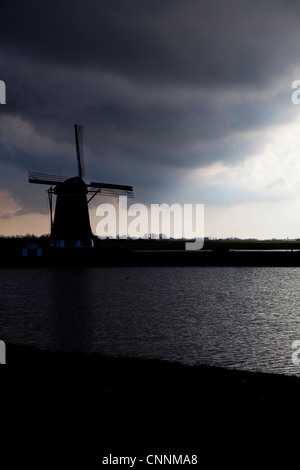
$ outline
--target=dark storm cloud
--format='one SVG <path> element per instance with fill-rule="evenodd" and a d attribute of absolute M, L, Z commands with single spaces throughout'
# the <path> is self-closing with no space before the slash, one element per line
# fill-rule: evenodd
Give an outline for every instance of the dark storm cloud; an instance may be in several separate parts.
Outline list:
<path fill-rule="evenodd" d="M 123 0 L 101 1 L 1 2 L 2 22 L 0 34 L 0 55 L 1 77 L 7 84 L 7 104 L 1 115 L 19 116 L 41 136 L 45 135 L 58 144 L 73 144 L 73 123 L 79 122 L 85 125 L 87 171 L 92 178 L 133 184 L 137 187 L 161 191 L 180 186 L 180 171 L 208 165 L 217 161 L 236 162 L 252 154 L 263 144 L 262 137 L 253 140 L 249 132 L 293 119 L 296 109 L 290 104 L 290 87 L 298 57 L 300 7 L 295 2 L 239 0 L 215 1 L 183 0 Z M 0 154 L 0 162 L 18 167 L 54 173 L 58 165 L 64 174 L 76 169 L 75 156 L 52 149 L 42 157 L 38 148 L 22 148 L 22 139 L 9 158 L 5 136 L 1 135 L 3 150 Z M 289 75 L 291 80 L 285 82 L 281 91 L 270 92 L 281 78 Z"/>
<path fill-rule="evenodd" d="M 288 58 L 295 56 L 296 48 L 291 48 L 291 40 L 296 39 L 299 16 L 299 9 L 294 2 L 229 0 L 223 1 L 173 0 L 153 1 L 143 0 L 87 1 L 40 2 L 34 1 L 16 2 L 5 2 L 2 8 L 3 22 L 1 30 L 2 43 L 21 54 L 49 63 L 79 65 L 96 69 L 101 68 L 130 76 L 138 80 L 157 83 L 211 84 L 230 83 L 234 85 L 242 83 L 253 84 L 264 80 L 288 65 Z"/>

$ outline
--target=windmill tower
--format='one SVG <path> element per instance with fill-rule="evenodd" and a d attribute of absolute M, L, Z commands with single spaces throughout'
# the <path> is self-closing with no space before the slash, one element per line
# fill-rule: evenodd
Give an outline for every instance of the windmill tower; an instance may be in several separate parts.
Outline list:
<path fill-rule="evenodd" d="M 55 246 L 66 247 L 93 247 L 93 240 L 89 216 L 88 203 L 97 195 L 111 196 L 126 195 L 133 198 L 133 190 L 132 186 L 120 185 L 97 182 L 93 182 L 86 184 L 83 179 L 84 175 L 83 144 L 83 127 L 75 123 L 75 138 L 77 158 L 77 166 L 78 172 L 76 177 L 69 177 L 50 175 L 28 171 L 28 179 L 30 183 L 42 184 L 50 186 L 47 190 L 49 200 L 51 227 L 51 237 Z M 57 196 L 54 217 L 53 216 L 53 195 Z"/>

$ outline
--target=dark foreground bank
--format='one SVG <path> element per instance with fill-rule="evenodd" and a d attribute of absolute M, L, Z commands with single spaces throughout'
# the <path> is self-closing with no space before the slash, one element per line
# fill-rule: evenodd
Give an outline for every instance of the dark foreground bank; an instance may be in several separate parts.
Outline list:
<path fill-rule="evenodd" d="M 202 366 L 188 366 L 156 360 L 126 358 L 122 357 L 117 358 L 96 354 L 49 352 L 30 346 L 7 345 L 7 365 L 1 368 L 3 416 L 5 424 L 5 437 L 11 463 L 36 464 L 43 469 L 50 461 L 53 468 L 70 468 L 75 462 L 84 468 L 101 468 L 106 457 L 137 456 L 135 467 L 147 466 L 146 455 L 197 455 L 198 468 L 213 468 L 214 464 L 230 463 L 242 469 L 250 460 L 255 464 L 276 462 L 280 458 L 288 459 L 297 456 L 298 440 L 297 427 L 299 416 L 300 378 L 296 377 L 247 372 Z"/>

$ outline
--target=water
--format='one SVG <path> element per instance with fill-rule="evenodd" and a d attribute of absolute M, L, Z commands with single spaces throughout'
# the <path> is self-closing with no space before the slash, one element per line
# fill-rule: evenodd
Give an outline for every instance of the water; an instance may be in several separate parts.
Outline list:
<path fill-rule="evenodd" d="M 23 344 L 32 344 L 51 349 L 98 351 L 112 354 L 162 358 L 190 364 L 213 364 L 234 368 L 299 375 L 300 367 L 292 363 L 292 342 L 300 339 L 300 268 L 224 267 L 175 267 L 113 268 L 94 268 L 0 269 L 0 339 Z"/>

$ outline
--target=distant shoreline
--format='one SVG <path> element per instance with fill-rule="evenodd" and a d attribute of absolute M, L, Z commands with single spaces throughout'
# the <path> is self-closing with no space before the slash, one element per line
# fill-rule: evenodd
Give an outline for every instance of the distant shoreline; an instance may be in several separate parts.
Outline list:
<path fill-rule="evenodd" d="M 0 240 L 0 267 L 40 267 L 63 266 L 84 266 L 88 267 L 107 266 L 238 266 L 277 266 L 296 267 L 300 266 L 300 241 L 282 241 L 212 240 L 206 240 L 202 249 L 193 251 L 185 251 L 185 241 L 170 240 L 95 240 L 95 247 L 91 248 L 55 247 L 49 247 L 49 237 L 31 238 L 2 238 Z"/>
<path fill-rule="evenodd" d="M 40 249 L 40 254 L 37 254 L 37 250 L 31 250 L 23 257 L 21 249 L 12 248 L 12 249 L 0 247 L 0 267 L 32 267 L 77 266 L 90 267 L 113 266 L 223 266 L 267 266 L 273 266 L 300 267 L 300 251 L 292 250 L 287 251 L 257 250 L 242 251 L 234 250 L 201 250 L 197 251 L 171 250 L 132 250 L 116 249 L 88 248 L 44 248 Z"/>

